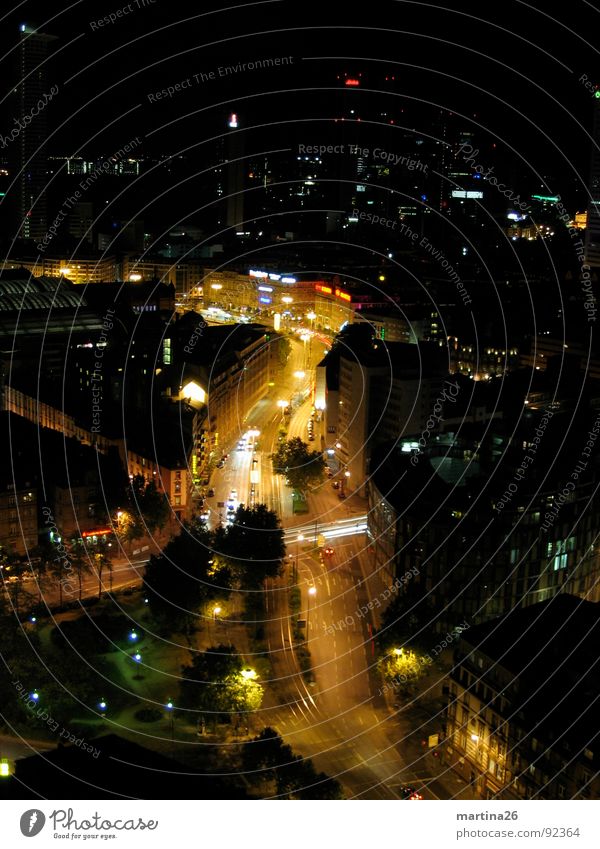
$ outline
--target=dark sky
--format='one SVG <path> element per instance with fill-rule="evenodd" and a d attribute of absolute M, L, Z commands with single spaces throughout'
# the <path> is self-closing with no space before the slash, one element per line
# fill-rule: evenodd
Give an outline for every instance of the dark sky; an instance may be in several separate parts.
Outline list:
<path fill-rule="evenodd" d="M 26 21 L 59 37 L 48 75 L 60 88 L 53 119 L 60 128 L 49 141 L 49 151 L 110 153 L 138 133 L 144 137 L 147 153 L 172 153 L 204 141 L 222 129 L 224 112 L 233 107 L 245 116 L 244 124 L 264 124 L 264 144 L 283 144 L 301 126 L 307 138 L 324 131 L 317 118 L 334 118 L 339 105 L 336 76 L 340 71 L 363 72 L 362 96 L 374 105 L 389 104 L 391 109 L 402 107 L 423 132 L 437 112 L 450 109 L 508 155 L 526 172 L 551 178 L 553 191 L 568 195 L 588 168 L 593 96 L 578 79 L 585 73 L 593 81 L 599 50 L 588 37 L 597 30 L 599 13 L 582 1 L 562 7 L 563 22 L 521 2 L 431 4 L 400 0 L 359 5 L 281 0 L 234 5 L 202 3 L 199 13 L 180 0 L 138 0 L 97 3 L 85 1 L 73 4 L 24 2 L 15 13 L 7 13 L 2 26 L 2 77 L 7 92 L 19 23 Z M 254 70 L 196 84 L 193 75 L 252 60 L 287 56 L 294 57 L 289 67 Z M 147 95 L 189 79 L 191 86 L 160 102 L 150 103 Z M 15 111 L 9 96 L 0 109 L 0 124 L 10 126 Z M 393 92 L 377 93 L 382 75 L 395 74 Z M 100 18 L 121 11 L 114 23 L 100 26 Z"/>

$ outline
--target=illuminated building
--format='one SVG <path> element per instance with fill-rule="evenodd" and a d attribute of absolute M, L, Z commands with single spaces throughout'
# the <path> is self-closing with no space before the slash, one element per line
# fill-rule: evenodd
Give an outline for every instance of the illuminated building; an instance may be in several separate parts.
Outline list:
<path fill-rule="evenodd" d="M 589 201 L 587 215 L 587 223 L 585 245 L 585 263 L 591 267 L 600 267 L 600 261 L 600 98 L 594 96 L 593 103 L 593 141 L 590 170 L 589 193 Z"/>
<path fill-rule="evenodd" d="M 597 799 L 600 793 L 600 753 L 598 749 L 599 722 L 594 706 L 600 696 L 599 678 L 595 670 L 600 622 L 600 606 L 563 593 L 550 601 L 534 605 L 524 610 L 515 609 L 501 618 L 469 628 L 459 636 L 449 679 L 446 736 L 442 757 L 447 765 L 452 766 L 480 797 L 490 799 Z"/>

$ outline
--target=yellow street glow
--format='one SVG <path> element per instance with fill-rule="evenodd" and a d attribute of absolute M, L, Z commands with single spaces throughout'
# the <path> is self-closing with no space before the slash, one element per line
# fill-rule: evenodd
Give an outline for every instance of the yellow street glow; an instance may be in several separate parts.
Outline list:
<path fill-rule="evenodd" d="M 182 393 L 183 397 L 188 398 L 198 403 L 204 403 L 207 396 L 205 390 L 194 381 L 191 381 L 183 387 Z"/>

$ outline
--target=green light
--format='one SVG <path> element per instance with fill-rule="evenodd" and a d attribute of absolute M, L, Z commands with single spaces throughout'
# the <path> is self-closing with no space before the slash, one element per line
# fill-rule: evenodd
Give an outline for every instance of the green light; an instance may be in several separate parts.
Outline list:
<path fill-rule="evenodd" d="M 594 94 L 594 95 L 596 99 L 600 99 L 600 90 L 596 90 Z"/>
<path fill-rule="evenodd" d="M 559 198 L 558 196 L 548 196 L 532 195 L 532 199 L 551 202 L 558 202 Z"/>

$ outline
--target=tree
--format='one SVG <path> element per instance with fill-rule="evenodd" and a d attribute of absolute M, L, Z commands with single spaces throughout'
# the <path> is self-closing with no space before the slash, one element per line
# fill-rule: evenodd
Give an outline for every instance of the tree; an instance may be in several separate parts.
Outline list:
<path fill-rule="evenodd" d="M 81 602 L 82 596 L 82 583 L 84 574 L 92 572 L 92 567 L 91 558 L 84 546 L 77 544 L 71 549 L 71 566 L 77 577 L 78 583 L 79 599 Z"/>
<path fill-rule="evenodd" d="M 98 598 L 101 599 L 102 587 L 102 575 L 105 570 L 108 570 L 110 575 L 110 590 L 112 593 L 112 560 L 103 552 L 98 552 L 93 555 L 96 569 L 98 576 Z"/>
<path fill-rule="evenodd" d="M 141 475 L 135 475 L 131 482 L 131 499 L 140 517 L 134 517 L 134 521 L 128 525 L 128 532 L 136 535 L 129 538 L 134 539 L 139 538 L 145 534 L 146 529 L 151 532 L 157 529 L 162 529 L 166 523 L 170 513 L 170 507 L 166 495 L 158 490 L 154 481 L 148 481 Z"/>
<path fill-rule="evenodd" d="M 222 552 L 228 560 L 234 573 L 238 578 L 243 589 L 250 590 L 257 590 L 261 588 L 266 577 L 278 577 L 285 554 L 284 534 L 277 514 L 262 504 L 258 504 L 251 507 L 238 506 L 233 523 L 222 532 L 218 541 Z"/>
<path fill-rule="evenodd" d="M 314 487 L 323 480 L 326 464 L 320 451 L 311 451 L 307 443 L 303 442 L 298 436 L 280 443 L 275 453 L 271 456 L 274 473 L 285 475 L 293 488 L 303 493 L 310 487 Z"/>
<path fill-rule="evenodd" d="M 221 562 L 214 552 L 214 538 L 202 522 L 185 523 L 180 533 L 171 539 L 160 555 L 151 557 L 145 569 L 144 587 L 152 614 L 159 619 L 165 620 L 177 627 L 183 627 L 187 634 L 192 621 L 197 616 L 200 606 L 207 601 L 222 597 L 229 592 L 231 585 L 231 571 L 227 564 Z"/>
<path fill-rule="evenodd" d="M 378 663 L 378 667 L 385 680 L 392 688 L 407 691 L 409 686 L 417 682 L 423 675 L 431 662 L 431 658 L 411 649 L 403 648 L 396 648 L 381 658 Z"/>
<path fill-rule="evenodd" d="M 179 706 L 192 710 L 213 714 L 215 721 L 220 716 L 230 719 L 233 713 L 248 713 L 259 709 L 262 702 L 263 688 L 256 681 L 254 672 L 246 668 L 241 656 L 233 646 L 220 644 L 203 652 L 193 654 L 191 664 L 181 667 L 182 678 L 180 688 Z"/>
<path fill-rule="evenodd" d="M 317 773 L 311 759 L 304 759 L 294 754 L 290 746 L 284 743 L 281 737 L 273 728 L 267 727 L 257 737 L 242 746 L 242 764 L 248 780 L 266 790 L 265 784 L 273 784 L 277 795 L 293 799 L 343 799 L 342 786 L 324 773 Z"/>

